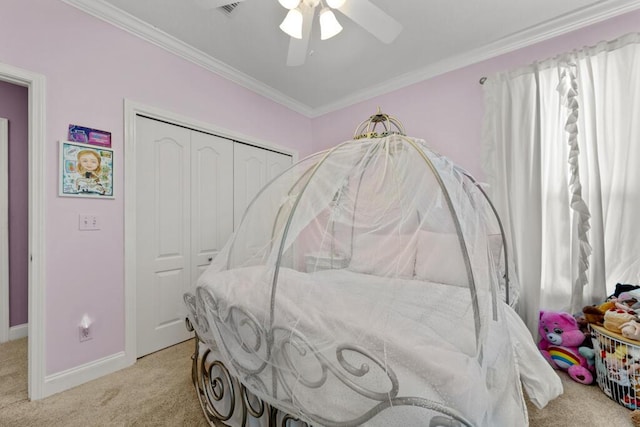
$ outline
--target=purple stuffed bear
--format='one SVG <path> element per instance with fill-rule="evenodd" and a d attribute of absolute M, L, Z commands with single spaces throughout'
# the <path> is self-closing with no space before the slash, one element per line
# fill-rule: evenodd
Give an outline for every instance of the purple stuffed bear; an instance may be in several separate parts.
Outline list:
<path fill-rule="evenodd" d="M 594 381 L 593 372 L 593 360 L 589 360 L 582 355 L 594 350 L 580 346 L 585 339 L 584 333 L 580 330 L 576 320 L 572 315 L 564 312 L 540 311 L 539 324 L 538 330 L 541 338 L 538 346 L 542 354 L 554 369 L 566 370 L 570 377 L 577 382 L 584 384 L 590 384 Z"/>

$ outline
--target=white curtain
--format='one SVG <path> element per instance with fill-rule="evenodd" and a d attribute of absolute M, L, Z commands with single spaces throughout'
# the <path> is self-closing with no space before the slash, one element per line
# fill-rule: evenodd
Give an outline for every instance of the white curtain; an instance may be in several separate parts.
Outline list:
<path fill-rule="evenodd" d="M 535 337 L 540 308 L 577 312 L 585 305 L 602 302 L 618 282 L 640 284 L 640 241 L 638 237 L 640 210 L 640 34 L 630 34 L 614 41 L 572 52 L 516 70 L 497 74 L 485 82 L 485 118 L 483 140 L 483 165 L 489 186 L 489 192 L 505 224 L 522 289 L 518 311 Z"/>

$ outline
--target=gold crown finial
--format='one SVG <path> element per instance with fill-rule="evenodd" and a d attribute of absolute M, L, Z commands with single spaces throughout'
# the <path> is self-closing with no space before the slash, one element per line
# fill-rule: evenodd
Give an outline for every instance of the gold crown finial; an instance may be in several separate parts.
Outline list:
<path fill-rule="evenodd" d="M 354 139 L 371 138 L 375 138 L 388 136 L 392 134 L 396 134 L 405 135 L 404 127 L 397 119 L 382 112 L 382 108 L 378 105 L 376 114 L 371 116 L 357 127 L 354 135 Z M 384 131 L 379 134 L 374 130 L 379 123 L 384 127 Z M 393 126 L 397 130 L 392 130 Z"/>

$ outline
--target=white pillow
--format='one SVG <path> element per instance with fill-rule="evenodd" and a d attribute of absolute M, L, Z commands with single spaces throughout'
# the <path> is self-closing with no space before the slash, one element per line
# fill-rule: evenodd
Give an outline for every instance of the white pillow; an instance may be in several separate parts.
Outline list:
<path fill-rule="evenodd" d="M 421 230 L 418 233 L 415 270 L 416 279 L 446 284 L 462 286 L 468 286 L 469 281 L 467 276 L 465 264 L 457 234 L 449 233 L 439 233 Z"/>
<path fill-rule="evenodd" d="M 386 277 L 392 277 L 413 278 L 416 252 L 416 239 L 411 235 L 380 235 L 365 233 L 355 237 L 353 247 L 353 251 L 349 267 L 352 271 Z"/>

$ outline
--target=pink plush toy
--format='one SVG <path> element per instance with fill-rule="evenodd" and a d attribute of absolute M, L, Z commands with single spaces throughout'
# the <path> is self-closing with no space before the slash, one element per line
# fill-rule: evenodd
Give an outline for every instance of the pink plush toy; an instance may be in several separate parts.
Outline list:
<path fill-rule="evenodd" d="M 577 382 L 590 385 L 593 381 L 593 373 L 594 368 L 581 353 L 579 349 L 585 338 L 574 317 L 570 314 L 562 312 L 546 311 L 540 311 L 539 324 L 538 330 L 541 338 L 538 347 L 545 358 L 554 369 L 566 370 L 570 377 Z"/>

